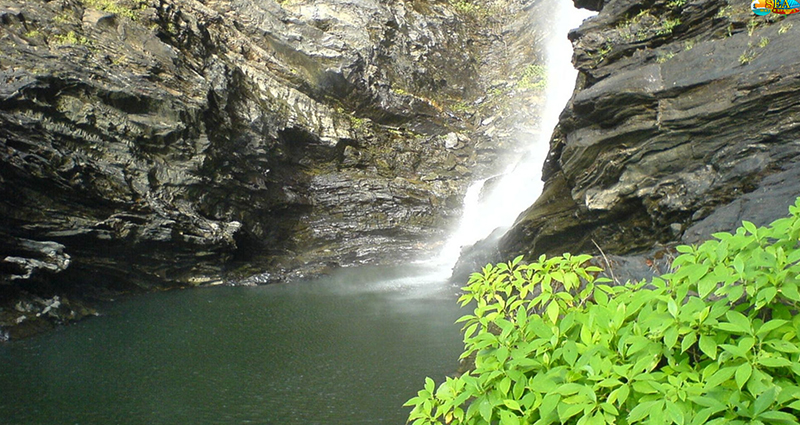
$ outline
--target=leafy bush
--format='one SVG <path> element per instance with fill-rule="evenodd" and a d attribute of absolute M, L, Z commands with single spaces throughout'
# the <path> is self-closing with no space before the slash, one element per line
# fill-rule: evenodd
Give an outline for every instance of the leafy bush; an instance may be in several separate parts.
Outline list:
<path fill-rule="evenodd" d="M 471 277 L 460 300 L 463 306 L 474 302 L 474 313 L 463 317 L 465 350 L 461 358 L 474 356 L 474 370 L 436 385 L 427 377 L 423 390 L 405 404 L 413 407 L 408 420 L 415 425 L 438 424 L 666 424 L 797 424 L 800 413 L 800 314 L 800 247 L 800 198 L 790 210 L 791 215 L 760 228 L 747 221 L 734 234 L 718 233 L 700 246 L 677 246 L 680 255 L 673 262 L 673 272 L 647 281 L 612 287 L 608 279 L 597 276 L 601 269 L 588 264 L 588 255 L 546 258 L 524 265 L 519 257 L 510 262 L 487 266 Z"/>

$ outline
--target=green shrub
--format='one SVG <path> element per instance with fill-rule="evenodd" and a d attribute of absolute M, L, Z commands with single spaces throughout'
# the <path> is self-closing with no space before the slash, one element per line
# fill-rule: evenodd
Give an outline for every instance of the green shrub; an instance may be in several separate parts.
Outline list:
<path fill-rule="evenodd" d="M 791 215 L 760 228 L 747 221 L 734 233 L 718 233 L 700 246 L 677 246 L 680 255 L 672 262 L 673 272 L 650 280 L 613 287 L 608 280 L 597 275 L 602 269 L 589 265 L 587 255 L 546 258 L 524 265 L 519 257 L 510 262 L 489 266 L 472 275 L 459 302 L 474 305 L 474 313 L 463 317 L 465 350 L 463 358 L 474 356 L 474 370 L 436 385 L 427 377 L 423 390 L 405 404 L 413 407 L 408 420 L 415 425 L 436 424 L 686 424 L 797 424 L 800 413 L 800 287 L 800 248 L 800 198 L 790 210 Z"/>

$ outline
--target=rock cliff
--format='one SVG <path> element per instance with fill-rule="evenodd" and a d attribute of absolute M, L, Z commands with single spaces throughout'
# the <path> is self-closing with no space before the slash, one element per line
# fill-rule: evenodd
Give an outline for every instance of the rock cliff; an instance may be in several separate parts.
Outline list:
<path fill-rule="evenodd" d="M 127 292 L 216 283 L 264 283 L 323 272 L 330 267 L 406 260 L 436 247 L 460 212 L 462 196 L 470 180 L 497 172 L 495 159 L 515 154 L 518 133 L 528 131 L 537 114 L 519 106 L 539 101 L 537 31 L 531 16 L 545 16 L 542 1 L 499 1 L 482 4 L 455 1 L 301 0 L 52 0 L 0 0 L 0 291 L 0 330 L 13 328 L 10 337 L 93 313 L 75 299 L 109 298 Z"/>
<path fill-rule="evenodd" d="M 716 0 L 682 0 L 631 2 L 621 0 L 575 1 L 576 5 L 597 9 L 600 13 L 569 35 L 575 48 L 574 63 L 580 73 L 575 93 L 560 119 L 544 169 L 545 189 L 540 199 L 524 213 L 500 244 L 501 255 L 577 252 L 597 252 L 595 244 L 609 254 L 651 253 L 640 261 L 652 263 L 652 251 L 674 242 L 695 243 L 718 231 L 731 231 L 744 219 L 763 225 L 786 214 L 787 208 L 800 193 L 798 166 L 800 153 L 800 53 L 792 47 L 800 32 L 794 16 L 754 16 L 748 2 Z"/>

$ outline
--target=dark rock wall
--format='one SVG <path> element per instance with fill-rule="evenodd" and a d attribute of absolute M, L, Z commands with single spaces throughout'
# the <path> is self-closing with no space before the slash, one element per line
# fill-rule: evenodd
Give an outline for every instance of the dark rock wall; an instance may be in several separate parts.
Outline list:
<path fill-rule="evenodd" d="M 395 127 L 392 134 L 376 124 L 411 125 L 423 122 L 442 132 L 445 125 L 431 101 L 390 91 L 394 82 L 384 62 L 394 59 L 396 75 L 409 75 L 404 68 L 422 64 L 433 70 L 414 80 L 417 91 L 444 89 L 463 94 L 464 88 L 446 81 L 468 82 L 474 73 L 467 48 L 452 45 L 461 38 L 457 21 L 441 7 L 420 18 L 403 3 L 386 5 L 375 2 L 284 3 L 249 1 L 200 3 L 199 1 L 118 3 L 129 12 L 93 9 L 93 2 L 4 2 L 2 14 L 4 51 L 0 138 L 3 142 L 3 215 L 11 220 L 3 229 L 10 237 L 61 243 L 73 260 L 71 269 L 109 266 L 120 274 L 141 273 L 161 282 L 200 276 L 198 268 L 219 264 L 242 243 L 255 250 L 280 251 L 293 248 L 301 222 L 312 222 L 333 205 L 360 201 L 336 195 L 336 187 L 358 185 L 373 178 L 357 196 L 386 199 L 388 209 L 403 219 L 416 213 L 441 214 L 428 198 L 437 196 L 433 182 L 415 184 L 399 182 L 447 161 L 448 151 L 428 134 Z M 463 53 L 461 58 L 429 59 L 426 54 L 458 49 Z M 405 21 L 424 18 L 428 26 L 418 32 Z M 351 216 L 347 220 L 364 232 L 375 231 Z M 320 239 L 340 238 L 332 224 Z M 420 236 L 430 229 L 411 228 L 408 233 Z M 104 256 L 125 261 L 103 261 Z M 449 195 L 453 187 L 439 189 Z"/>
<path fill-rule="evenodd" d="M 762 225 L 787 214 L 787 208 L 800 193 L 797 164 L 800 159 L 800 52 L 792 47 L 800 29 L 792 16 L 754 16 L 746 2 L 715 0 L 634 2 L 612 0 L 584 3 L 601 11 L 570 35 L 575 48 L 574 63 L 581 73 L 574 96 L 561 117 L 544 171 L 545 189 L 538 201 L 520 218 L 501 243 L 502 255 L 578 252 L 596 252 L 595 243 L 607 253 L 622 254 L 646 252 L 659 245 L 679 241 L 693 243 L 708 237 L 712 232 L 733 230 L 744 218 Z"/>
<path fill-rule="evenodd" d="M 75 298 L 108 298 L 126 292 L 215 283 L 262 283 L 322 272 L 331 267 L 380 262 L 399 262 L 432 251 L 460 214 L 461 198 L 469 181 L 495 171 L 494 158 L 514 152 L 515 110 L 504 101 L 523 91 L 536 100 L 538 91 L 519 87 L 520 66 L 537 61 L 536 34 L 525 31 L 536 2 L 511 0 L 495 7 L 458 8 L 455 2 L 432 1 L 256 0 L 216 1 L 174 0 L 0 0 L 0 327 L 69 320 L 92 311 L 79 308 Z M 492 143 L 498 133 L 504 143 Z"/>

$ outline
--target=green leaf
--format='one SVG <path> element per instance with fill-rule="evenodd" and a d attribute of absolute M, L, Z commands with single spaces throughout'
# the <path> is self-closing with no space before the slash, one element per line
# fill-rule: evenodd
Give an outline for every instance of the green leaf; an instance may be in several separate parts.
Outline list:
<path fill-rule="evenodd" d="M 698 265 L 693 265 L 688 275 L 689 282 L 697 282 L 704 276 L 708 273 L 710 266 L 707 264 L 696 264 Z"/>
<path fill-rule="evenodd" d="M 778 351 L 786 353 L 796 353 L 800 352 L 800 348 L 796 345 L 784 340 L 774 339 L 766 341 L 766 344 Z"/>
<path fill-rule="evenodd" d="M 694 345 L 697 341 L 697 335 L 695 332 L 691 332 L 684 336 L 684 337 L 681 342 L 681 351 L 682 353 L 686 351 Z"/>
<path fill-rule="evenodd" d="M 499 425 L 520 425 L 520 419 L 515 415 L 511 412 L 507 411 L 500 411 L 500 420 Z"/>
<path fill-rule="evenodd" d="M 550 393 L 545 396 L 539 409 L 540 417 L 544 419 L 554 412 L 562 397 L 558 394 Z"/>
<path fill-rule="evenodd" d="M 737 368 L 736 366 L 731 366 L 720 369 L 707 379 L 705 387 L 707 389 L 711 389 L 716 387 L 728 380 L 733 376 Z"/>
<path fill-rule="evenodd" d="M 609 394 L 608 403 L 614 403 L 616 402 L 618 406 L 622 406 L 626 402 L 628 397 L 630 393 L 630 389 L 628 385 L 624 384 L 613 391 Z"/>
<path fill-rule="evenodd" d="M 434 392 L 435 386 L 435 382 L 430 377 L 426 377 L 425 379 L 425 383 L 424 387 L 427 392 L 431 394 L 435 393 Z"/>
<path fill-rule="evenodd" d="M 553 336 L 553 332 L 550 326 L 543 321 L 541 317 L 537 316 L 532 316 L 528 323 L 528 329 L 533 331 L 538 337 L 545 339 L 549 339 Z"/>
<path fill-rule="evenodd" d="M 800 294 L 797 284 L 790 282 L 784 282 L 781 288 L 781 294 L 786 298 L 792 301 L 800 302 Z M 796 251 L 800 253 L 800 250 Z"/>
<path fill-rule="evenodd" d="M 668 312 L 669 310 L 670 315 L 677 319 L 678 316 L 678 308 L 677 304 L 675 300 L 671 298 L 669 298 L 667 302 Z"/>
<path fill-rule="evenodd" d="M 479 412 L 481 416 L 486 422 L 490 422 L 492 417 L 493 407 L 491 403 L 490 403 L 488 399 L 485 399 L 480 402 L 479 407 Z"/>
<path fill-rule="evenodd" d="M 748 333 L 752 333 L 750 321 L 747 317 L 740 313 L 734 310 L 730 310 L 725 314 L 728 321 L 742 331 Z"/>
<path fill-rule="evenodd" d="M 757 360 L 757 363 L 763 366 L 772 368 L 785 367 L 791 367 L 793 363 L 789 360 L 785 358 L 775 357 L 765 357 Z"/>
<path fill-rule="evenodd" d="M 742 274 L 744 270 L 745 265 L 743 259 L 741 255 L 737 255 L 732 263 L 736 272 L 740 274 Z"/>
<path fill-rule="evenodd" d="M 771 422 L 775 422 L 783 424 L 797 424 L 797 417 L 791 414 L 785 412 L 779 411 L 766 411 L 758 415 L 758 419 L 765 419 Z"/>
<path fill-rule="evenodd" d="M 510 391 L 511 380 L 510 378 L 506 376 L 499 382 L 498 387 L 498 388 L 503 395 L 508 395 L 509 389 Z"/>
<path fill-rule="evenodd" d="M 754 347 L 755 343 L 755 339 L 751 337 L 743 337 L 738 341 L 737 346 L 738 347 L 742 350 L 746 352 L 751 350 Z"/>
<path fill-rule="evenodd" d="M 772 386 L 761 394 L 756 399 L 753 404 L 753 412 L 754 416 L 758 416 L 765 411 L 772 405 L 775 400 L 776 394 L 776 387 Z"/>
<path fill-rule="evenodd" d="M 751 222 L 746 220 L 742 222 L 742 227 L 750 233 L 755 235 L 757 231 L 757 230 L 756 226 Z"/>
<path fill-rule="evenodd" d="M 560 314 L 560 310 L 558 305 L 555 301 L 551 301 L 546 309 L 546 314 L 552 323 L 557 323 L 559 314 Z"/>
<path fill-rule="evenodd" d="M 577 415 L 577 414 L 582 412 L 585 408 L 591 406 L 591 405 L 587 403 L 575 404 L 571 405 L 563 403 L 559 403 L 558 408 L 557 407 L 559 420 L 563 423 L 573 416 Z"/>
<path fill-rule="evenodd" d="M 576 288 L 580 285 L 580 280 L 578 276 L 573 272 L 569 272 L 564 274 L 564 285 L 567 290 L 570 290 Z"/>
<path fill-rule="evenodd" d="M 708 420 L 712 413 L 711 409 L 707 408 L 708 409 L 703 409 L 697 412 L 694 417 L 690 425 L 699 425 L 706 424 Z"/>
<path fill-rule="evenodd" d="M 515 410 L 521 411 L 521 408 L 519 404 L 516 400 L 510 399 L 505 399 L 504 401 L 504 405 L 510 409 Z"/>
<path fill-rule="evenodd" d="M 749 393 L 754 395 L 761 394 L 768 389 L 774 387 L 771 377 L 758 369 L 753 369 L 752 375 L 746 386 Z"/>
<path fill-rule="evenodd" d="M 759 293 L 757 297 L 757 298 L 762 299 L 767 303 L 771 303 L 777 295 L 778 291 L 777 288 L 773 287 L 767 287 L 760 291 Z"/>
<path fill-rule="evenodd" d="M 736 369 L 735 376 L 735 380 L 738 387 L 741 390 L 747 381 L 750 377 L 752 373 L 752 366 L 748 363 L 744 363 Z"/>
<path fill-rule="evenodd" d="M 678 425 L 683 425 L 685 422 L 685 418 L 683 410 L 675 403 L 671 402 L 672 401 L 667 401 L 665 407 L 670 420 L 674 423 Z"/>
<path fill-rule="evenodd" d="M 707 355 L 710 359 L 716 359 L 717 347 L 716 341 L 710 336 L 706 335 L 701 335 L 699 341 L 699 347 L 703 353 Z"/>
<path fill-rule="evenodd" d="M 757 336 L 762 337 L 766 336 L 770 332 L 782 326 L 788 322 L 787 320 L 779 319 L 775 319 L 768 321 L 761 325 L 756 333 Z"/>
<path fill-rule="evenodd" d="M 627 309 L 625 304 L 620 303 L 616 308 L 614 312 L 613 319 L 614 326 L 618 328 L 622 326 L 627 316 Z"/>
<path fill-rule="evenodd" d="M 604 306 L 608 304 L 609 298 L 607 294 L 602 290 L 598 288 L 595 288 L 593 292 L 593 296 L 595 301 L 598 305 Z"/>
<path fill-rule="evenodd" d="M 667 330 L 664 335 L 664 343 L 668 349 L 672 349 L 677 342 L 678 336 L 678 331 L 677 327 L 673 326 L 668 329 Z"/>
<path fill-rule="evenodd" d="M 565 383 L 556 388 L 554 392 L 563 396 L 575 394 L 585 388 L 585 386 L 581 384 L 575 383 Z"/>
<path fill-rule="evenodd" d="M 651 414 L 651 409 L 658 401 L 650 401 L 648 402 L 640 403 L 633 408 L 628 415 L 627 420 L 630 423 L 638 422 L 645 418 Z"/>
<path fill-rule="evenodd" d="M 604 411 L 609 414 L 614 416 L 618 416 L 619 412 L 617 408 L 612 404 L 608 402 L 604 403 L 601 403 L 600 406 L 603 410 Z"/>
<path fill-rule="evenodd" d="M 653 387 L 649 381 L 634 381 L 631 385 L 634 391 L 641 394 L 654 394 L 658 393 L 657 389 L 653 388 Z"/>
<path fill-rule="evenodd" d="M 497 348 L 495 352 L 495 356 L 498 362 L 498 363 L 502 365 L 508 358 L 509 354 L 509 350 L 506 346 L 502 346 L 498 348 Z"/>
<path fill-rule="evenodd" d="M 790 367 L 792 371 L 796 376 L 800 376 L 800 364 L 796 363 L 792 363 L 792 364 Z"/>
<path fill-rule="evenodd" d="M 704 298 L 708 297 L 717 287 L 718 280 L 712 275 L 707 275 L 698 281 L 697 286 L 698 293 L 699 297 Z"/>
<path fill-rule="evenodd" d="M 698 405 L 709 408 L 711 414 L 719 412 L 727 409 L 727 404 L 723 403 L 715 398 L 707 396 L 697 396 L 693 397 L 689 397 L 691 401 Z"/>
<path fill-rule="evenodd" d="M 741 299 L 744 294 L 744 287 L 740 285 L 736 285 L 728 288 L 727 297 L 728 301 L 732 303 L 736 302 Z"/>
<path fill-rule="evenodd" d="M 724 351 L 729 353 L 735 357 L 740 358 L 746 359 L 748 351 L 745 350 L 740 347 L 729 344 L 721 344 L 718 346 L 724 350 Z"/>
<path fill-rule="evenodd" d="M 613 378 L 607 378 L 596 384 L 597 387 L 602 388 L 611 388 L 616 387 L 620 385 L 622 385 L 622 383 L 619 379 Z"/>
<path fill-rule="evenodd" d="M 606 420 L 602 413 L 598 411 L 590 418 L 583 424 L 586 425 L 604 425 L 606 424 Z"/>
<path fill-rule="evenodd" d="M 574 366 L 576 360 L 578 356 L 578 349 L 576 344 L 572 341 L 566 341 L 563 346 L 563 350 L 562 355 L 563 359 L 571 366 Z"/>
<path fill-rule="evenodd" d="M 545 425 L 556 423 L 590 425 L 608 423 L 662 425 L 769 425 L 800 424 L 800 314 L 800 197 L 792 217 L 761 228 L 746 222 L 735 234 L 717 233 L 718 241 L 707 242 L 697 247 L 679 247 L 683 254 L 671 263 L 674 273 L 622 286 L 606 286 L 593 276 L 599 271 L 584 265 L 584 256 L 543 257 L 528 265 L 510 263 L 485 267 L 482 273 L 473 274 L 458 303 L 476 303 L 474 315 L 463 315 L 458 322 L 464 325 L 465 355 L 474 355 L 476 369 L 457 378 L 448 378 L 437 390 L 434 381 L 426 378 L 424 389 L 405 404 L 412 408 L 408 422 L 420 425 L 448 424 Z"/>
<path fill-rule="evenodd" d="M 747 328 L 742 328 L 731 323 L 727 322 L 719 322 L 715 327 L 720 330 L 735 334 L 747 334 L 748 332 Z"/>
<path fill-rule="evenodd" d="M 559 331 L 563 334 L 565 333 L 574 325 L 576 312 L 572 312 L 565 315 L 559 323 Z"/>

